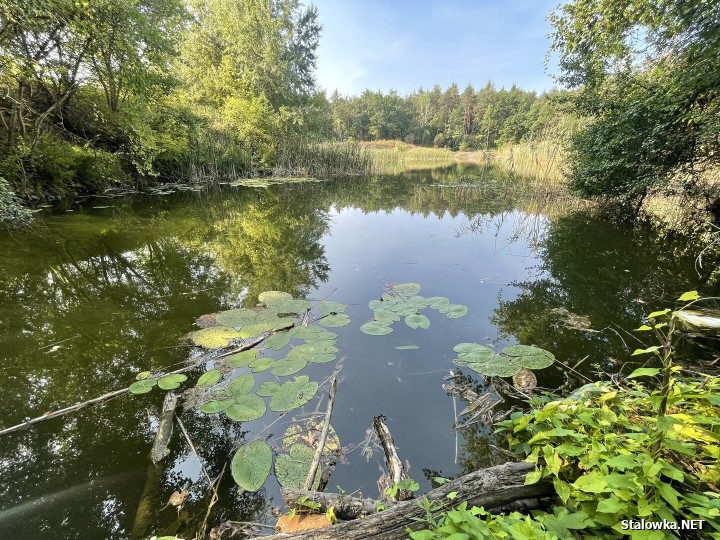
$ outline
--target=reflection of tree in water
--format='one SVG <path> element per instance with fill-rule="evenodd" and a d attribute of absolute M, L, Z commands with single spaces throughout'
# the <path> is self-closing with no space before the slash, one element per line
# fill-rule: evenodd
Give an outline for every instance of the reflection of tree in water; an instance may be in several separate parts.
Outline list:
<path fill-rule="evenodd" d="M 719 283 L 714 273 L 718 260 L 708 253 L 704 268 L 695 268 L 695 257 L 703 247 L 695 237 L 663 233 L 646 226 L 629 227 L 600 220 L 587 213 L 577 212 L 554 220 L 550 223 L 546 239 L 541 243 L 539 254 L 542 261 L 536 280 L 512 284 L 520 290 L 518 296 L 510 300 L 500 300 L 493 321 L 506 336 L 515 336 L 520 343 L 538 345 L 573 363 L 589 354 L 590 360 L 585 363 L 586 371 L 591 363 L 599 363 L 604 370 L 613 371 L 614 359 L 625 360 L 638 343 L 627 331 L 638 326 L 643 316 L 654 309 L 669 306 L 684 290 L 698 288 L 708 295 L 717 293 Z M 592 328 L 603 332 L 587 332 L 568 322 L 567 314 L 589 318 Z"/>

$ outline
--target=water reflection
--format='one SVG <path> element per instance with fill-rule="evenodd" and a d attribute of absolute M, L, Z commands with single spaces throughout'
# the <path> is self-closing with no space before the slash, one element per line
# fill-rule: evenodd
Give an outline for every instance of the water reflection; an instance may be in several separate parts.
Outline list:
<path fill-rule="evenodd" d="M 593 330 L 633 328 L 644 312 L 691 288 L 717 292 L 716 260 L 708 253 L 699 278 L 693 263 L 699 247 L 687 238 L 660 237 L 656 231 L 613 226 L 545 193 L 540 196 L 525 183 L 490 170 L 456 167 L 399 176 L 336 180 L 320 184 L 278 186 L 263 190 L 223 187 L 200 193 L 190 192 L 112 200 L 104 210 L 90 200 L 76 205 L 72 213 L 47 216 L 32 231 L 0 235 L 0 364 L 3 404 L 1 427 L 128 385 L 135 372 L 182 364 L 192 352 L 181 338 L 200 314 L 255 303 L 263 290 L 280 290 L 320 299 L 338 288 L 334 298 L 349 303 L 353 325 L 337 330 L 345 365 L 334 424 L 344 444 L 361 442 L 374 414 L 387 414 L 402 457 L 411 460 L 416 478 L 423 468 L 451 476 L 505 460 L 487 426 L 476 424 L 461 433 L 456 464 L 452 401 L 442 389 L 442 375 L 452 368 L 452 346 L 463 341 L 536 344 L 569 361 L 591 354 L 593 362 L 612 370 L 610 359 L 623 359 L 630 338 L 611 332 L 581 332 L 557 321 L 558 309 L 589 318 Z M 124 538 L 152 533 L 191 533 L 203 521 L 209 500 L 197 458 L 178 435 L 161 469 L 147 465 L 162 396 L 158 392 L 136 397 L 125 397 L 0 439 L 0 537 Z M 356 330 L 370 316 L 366 301 L 379 295 L 388 281 L 418 281 L 427 296 L 442 295 L 469 306 L 468 317 L 454 321 L 438 317 L 427 332 L 400 327 L 390 336 L 375 339 Z M 238 444 L 250 435 L 243 425 L 187 412 L 182 418 L 211 477 L 218 475 Z M 276 483 L 255 494 L 238 494 L 226 470 L 210 522 L 263 520 L 278 501 Z M 378 459 L 366 463 L 353 455 L 350 466 L 338 469 L 332 483 L 373 496 Z M 172 506 L 159 512 L 173 492 L 190 481 L 190 498 L 179 514 Z M 560 373 L 537 374 L 542 386 L 555 386 Z M 395 345 L 418 344 L 418 351 L 396 351 Z M 489 390 L 482 378 L 474 377 L 478 394 Z"/>

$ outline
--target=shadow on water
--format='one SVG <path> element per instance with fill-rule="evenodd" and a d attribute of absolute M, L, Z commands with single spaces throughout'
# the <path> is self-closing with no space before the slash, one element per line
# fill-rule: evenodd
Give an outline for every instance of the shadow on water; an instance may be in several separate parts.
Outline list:
<path fill-rule="evenodd" d="M 399 175 L 255 189 L 225 186 L 205 190 L 77 202 L 70 210 L 44 214 L 32 230 L 0 234 L 0 363 L 4 406 L 0 418 L 1 427 L 129 385 L 137 371 L 183 365 L 195 352 L 180 338 L 194 329 L 193 322 L 200 315 L 234 307 L 255 305 L 259 292 L 278 289 L 315 300 L 329 295 L 346 304 L 353 323 L 337 330 L 344 368 L 333 423 L 344 445 L 361 442 L 374 414 L 387 414 L 402 458 L 414 465 L 410 475 L 420 480 L 421 469 L 449 477 L 505 459 L 486 425 L 478 424 L 462 432 L 456 463 L 452 399 L 442 390 L 443 377 L 453 366 L 453 345 L 469 341 L 501 346 L 517 341 L 547 348 L 570 363 L 589 355 L 582 372 L 594 378 L 592 364 L 617 372 L 636 343 L 622 329 L 634 328 L 646 310 L 664 305 L 686 289 L 697 288 L 707 295 L 718 292 L 717 258 L 708 252 L 702 269 L 693 264 L 702 245 L 689 236 L 668 237 L 648 227 L 634 229 L 600 220 L 579 202 L 492 170 L 456 166 Z M 197 459 L 177 432 L 161 469 L 151 468 L 147 459 L 163 396 L 154 391 L 144 396 L 128 396 L 0 439 L 0 538 L 122 538 L 160 533 L 191 533 L 204 519 L 209 497 Z M 441 295 L 468 306 L 468 316 L 454 321 L 438 317 L 426 332 L 402 327 L 382 338 L 361 334 L 357 328 L 371 316 L 366 302 L 381 295 L 385 282 L 419 282 L 426 296 Z M 189 412 L 181 416 L 211 477 L 218 474 L 237 446 L 262 427 Z M 277 482 L 270 480 L 260 492 L 240 494 L 226 472 L 210 522 L 267 520 L 272 506 L 280 504 Z M 339 467 L 331 484 L 375 496 L 379 453 L 368 461 L 357 452 L 348 455 L 349 467 Z M 190 495 L 183 509 L 163 508 L 172 492 L 189 483 Z M 540 384 L 551 389 L 563 381 L 558 369 L 538 374 Z M 566 312 L 585 318 L 592 332 L 567 325 Z M 476 376 L 470 379 L 479 393 L 491 391 L 488 381 Z M 323 380 L 333 366 L 311 372 L 313 380 Z M 418 345 L 420 350 L 396 350 L 395 346 Z M 272 433 L 274 440 L 282 434 L 281 423 Z"/>

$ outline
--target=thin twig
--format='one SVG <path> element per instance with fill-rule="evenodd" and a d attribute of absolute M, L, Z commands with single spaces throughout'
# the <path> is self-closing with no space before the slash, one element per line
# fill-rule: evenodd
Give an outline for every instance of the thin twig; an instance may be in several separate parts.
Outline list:
<path fill-rule="evenodd" d="M 191 440 L 182 422 L 178 416 L 175 417 L 183 433 L 190 448 L 196 457 L 207 479 L 209 484 L 212 485 L 212 481 L 210 477 Z"/>
<path fill-rule="evenodd" d="M 312 487 L 314 480 L 320 461 L 329 429 L 331 415 L 337 387 L 337 379 L 338 371 L 333 374 L 329 392 L 328 404 L 325 415 L 323 426 L 318 444 L 306 478 L 304 484 L 303 489 L 308 490 L 312 489 Z"/>
<path fill-rule="evenodd" d="M 213 493 L 204 518 L 203 523 L 200 529 L 200 534 L 195 537 L 198 538 L 205 538 L 205 532 L 207 528 L 207 524 L 212 508 L 219 498 L 218 495 L 218 489 L 222 478 L 226 469 L 227 462 L 225 462 L 222 470 L 216 479 L 212 483 Z"/>

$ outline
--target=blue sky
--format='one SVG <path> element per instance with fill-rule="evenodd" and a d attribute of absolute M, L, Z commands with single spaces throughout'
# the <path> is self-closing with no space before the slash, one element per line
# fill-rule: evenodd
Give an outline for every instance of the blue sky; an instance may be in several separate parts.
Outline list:
<path fill-rule="evenodd" d="M 551 89 L 554 80 L 544 71 L 545 54 L 550 44 L 547 35 L 551 30 L 546 18 L 559 0 L 359 0 L 312 0 L 317 7 L 323 30 L 318 51 L 317 77 L 319 85 L 329 93 L 336 89 L 345 95 L 357 94 L 366 89 L 388 91 L 393 88 L 402 94 L 438 83 L 444 88 L 456 81 L 462 90 L 469 82 L 478 89 L 491 79 L 498 87 L 516 84 L 523 89 L 541 91 Z"/>

